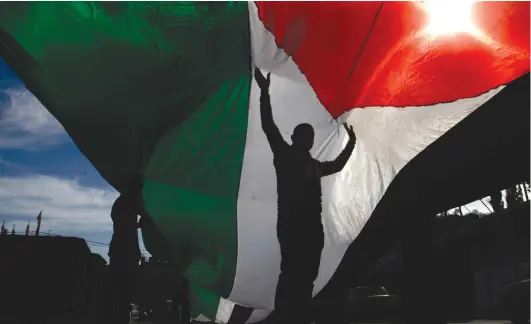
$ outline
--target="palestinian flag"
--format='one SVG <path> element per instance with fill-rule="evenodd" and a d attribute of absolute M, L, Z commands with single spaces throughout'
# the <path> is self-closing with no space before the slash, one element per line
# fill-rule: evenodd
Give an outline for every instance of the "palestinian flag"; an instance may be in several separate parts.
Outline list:
<path fill-rule="evenodd" d="M 443 23 L 463 18 L 460 10 L 447 20 L 435 17 L 429 3 L 403 2 L 42 2 L 0 2 L 0 54 L 52 114 L 60 121 L 82 152 L 118 191 L 129 174 L 139 171 L 147 178 L 143 193 L 153 225 L 142 232 L 148 251 L 180 261 L 191 284 L 194 315 L 224 323 L 255 322 L 265 317 L 273 308 L 281 255 L 276 236 L 276 181 L 271 151 L 260 126 L 259 90 L 252 76 L 253 65 L 272 73 L 271 96 L 274 118 L 286 140 L 297 123 L 311 123 L 317 132 L 312 156 L 322 161 L 335 159 L 348 140 L 340 121 L 352 123 L 358 139 L 355 151 L 343 172 L 323 179 L 323 221 L 326 239 L 314 293 L 319 292 L 331 279 L 347 251 L 376 209 L 389 214 L 386 201 L 397 201 L 386 192 L 399 174 L 407 184 L 416 182 L 414 161 L 469 119 L 481 131 L 482 121 L 472 118 L 492 102 L 509 117 L 517 108 L 499 106 L 500 96 L 529 72 L 529 2 L 487 2 L 474 4 L 470 9 L 474 27 L 461 22 L 456 31 Z M 444 174 L 444 165 L 424 161 L 439 174 Z M 513 128 L 501 120 L 500 129 Z"/>

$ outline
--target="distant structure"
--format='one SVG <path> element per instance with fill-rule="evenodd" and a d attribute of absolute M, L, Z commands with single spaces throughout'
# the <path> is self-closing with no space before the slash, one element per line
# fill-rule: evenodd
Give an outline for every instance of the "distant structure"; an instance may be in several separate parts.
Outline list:
<path fill-rule="evenodd" d="M 41 210 L 37 217 L 37 228 L 35 234 L 35 236 L 39 236 L 40 229 L 41 225 L 42 217 L 42 210 Z"/>
<path fill-rule="evenodd" d="M 2 283 L 0 298 L 0 324 L 9 319 L 21 320 L 31 323 L 43 322 L 66 315 L 79 315 L 98 318 L 106 280 L 106 261 L 100 256 L 92 253 L 84 239 L 72 237 L 36 236 L 22 235 L 4 236 L 0 243 L 0 278 L 10 278 Z"/>
<path fill-rule="evenodd" d="M 439 239 L 436 247 L 437 257 L 440 261 L 440 276 L 435 279 L 444 282 L 439 298 L 450 318 L 500 318 L 505 315 L 500 314 L 501 290 L 503 286 L 529 278 L 530 260 L 529 230 L 530 222 L 530 203 L 528 201 L 512 208 L 479 217 L 472 215 L 459 216 L 459 214 L 438 218 L 435 224 L 435 234 Z M 394 293 L 401 294 L 402 262 L 399 245 L 393 251 L 372 268 L 364 278 L 363 285 L 383 285 Z"/>

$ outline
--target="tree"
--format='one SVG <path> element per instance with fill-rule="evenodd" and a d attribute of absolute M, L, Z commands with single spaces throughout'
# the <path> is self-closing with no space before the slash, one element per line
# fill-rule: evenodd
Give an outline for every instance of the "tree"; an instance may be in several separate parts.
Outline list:
<path fill-rule="evenodd" d="M 500 211 L 504 209 L 504 205 L 502 199 L 502 192 L 500 191 L 498 191 L 490 195 L 489 203 L 492 207 L 493 211 L 496 212 Z"/>
<path fill-rule="evenodd" d="M 450 215 L 449 211 L 445 211 L 440 213 L 436 216 L 439 217 L 446 217 Z"/>
<path fill-rule="evenodd" d="M 512 207 L 521 203 L 524 201 L 522 189 L 520 185 L 514 185 L 505 190 L 507 191 L 506 192 L 505 199 L 507 207 L 508 208 Z"/>

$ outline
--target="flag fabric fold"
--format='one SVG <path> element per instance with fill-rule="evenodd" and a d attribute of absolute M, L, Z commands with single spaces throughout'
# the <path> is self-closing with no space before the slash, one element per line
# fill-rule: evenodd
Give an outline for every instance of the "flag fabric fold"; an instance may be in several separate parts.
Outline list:
<path fill-rule="evenodd" d="M 254 66 L 272 73 L 270 92 L 274 119 L 287 142 L 295 125 L 309 122 L 317 132 L 312 155 L 319 160 L 334 160 L 349 139 L 339 122 L 352 124 L 358 139 L 354 152 L 343 172 L 323 179 L 323 224 L 326 238 L 314 295 L 325 287 L 375 211 L 388 198 L 388 191 L 398 174 L 412 174 L 415 159 L 492 100 L 496 100 L 509 83 L 529 73 L 529 2 L 487 2 L 474 5 L 478 25 L 489 41 L 465 34 L 429 39 L 421 33 L 426 23 L 426 13 L 413 2 L 247 2 L 162 2 L 154 3 L 132 2 L 39 2 L 31 3 L 0 3 L 0 54 L 31 91 L 61 123 L 79 148 L 108 182 L 120 190 L 128 173 L 142 173 L 146 179 L 143 194 L 152 224 L 143 229 L 144 242 L 152 255 L 161 255 L 182 265 L 190 284 L 194 318 L 222 323 L 258 322 L 272 312 L 280 265 L 280 253 L 276 233 L 276 181 L 272 154 L 261 127 L 258 88 L 251 72 Z"/>

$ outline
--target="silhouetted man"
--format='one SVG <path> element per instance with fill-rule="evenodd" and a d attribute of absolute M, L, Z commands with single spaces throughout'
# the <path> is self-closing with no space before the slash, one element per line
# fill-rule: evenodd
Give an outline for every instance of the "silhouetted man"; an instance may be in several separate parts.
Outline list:
<path fill-rule="evenodd" d="M 347 162 L 354 148 L 356 139 L 352 126 L 348 127 L 343 123 L 350 139 L 342 153 L 333 162 L 319 162 L 311 156 L 310 151 L 314 142 L 314 128 L 308 124 L 301 124 L 296 126 L 291 137 L 292 145 L 286 143 L 273 119 L 268 89 L 270 82 L 270 74 L 265 78 L 259 69 L 255 69 L 255 78 L 261 90 L 260 107 L 262 126 L 268 140 L 274 156 L 274 163 L 277 177 L 278 211 L 277 234 L 281 250 L 281 270 L 275 300 L 275 311 L 280 322 L 284 324 L 309 323 L 309 306 L 312 298 L 313 284 L 318 274 L 322 249 L 324 245 L 324 234 L 321 219 L 321 178 L 341 171 Z"/>
<path fill-rule="evenodd" d="M 114 230 L 108 253 L 110 258 L 109 271 L 109 277 L 105 319 L 108 323 L 119 324 L 128 324 L 130 319 L 130 305 L 132 298 L 134 274 L 139 262 L 141 256 L 140 251 L 137 232 L 138 224 L 137 218 L 143 209 L 143 202 L 142 195 L 143 181 L 140 176 L 133 176 L 129 181 L 126 188 L 114 203 L 111 212 L 111 216 Z"/>

